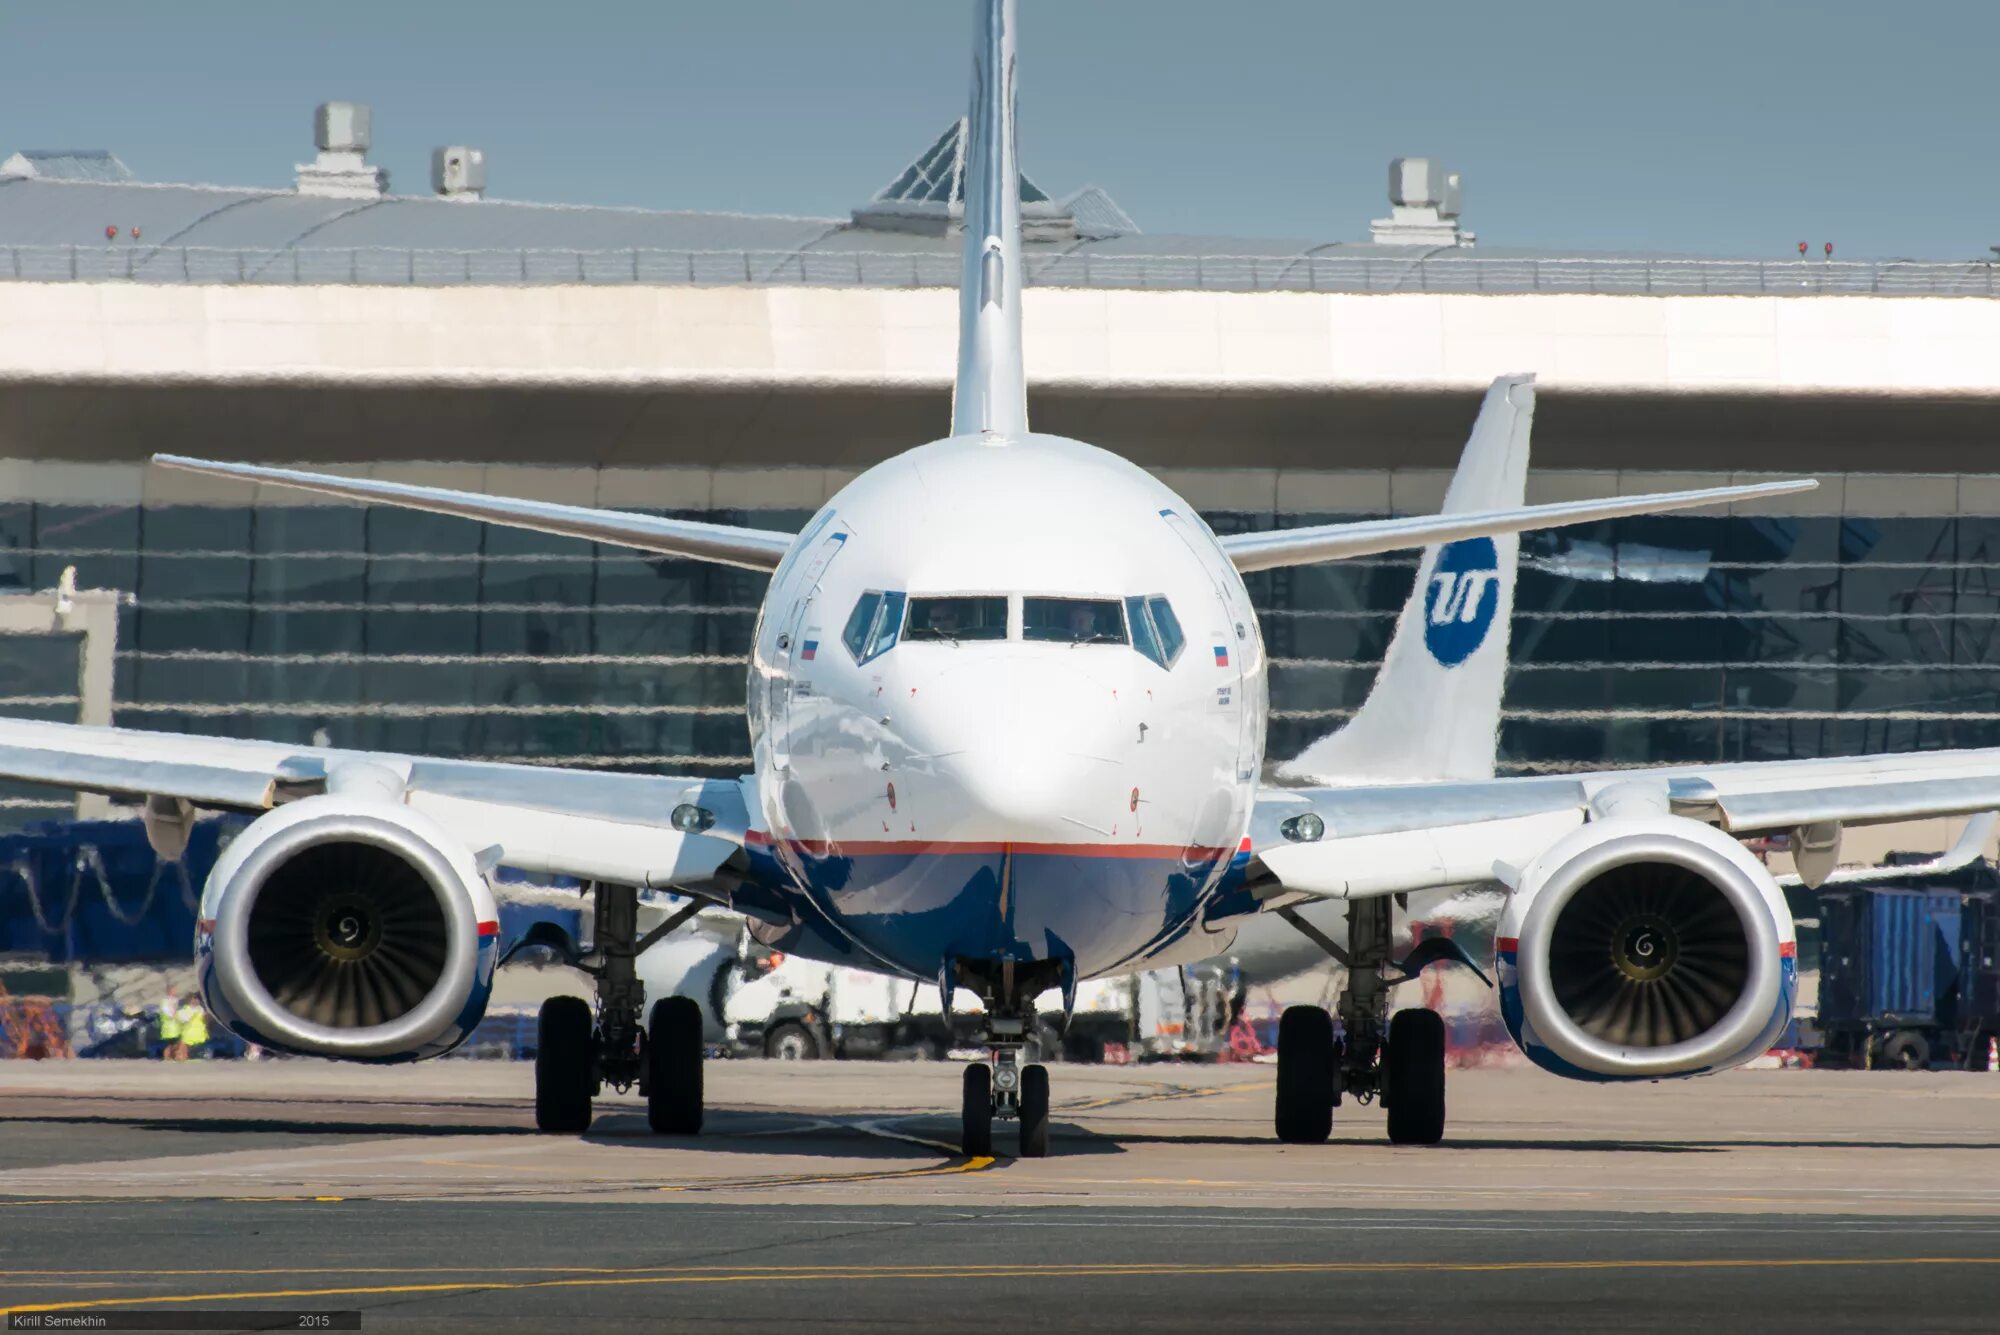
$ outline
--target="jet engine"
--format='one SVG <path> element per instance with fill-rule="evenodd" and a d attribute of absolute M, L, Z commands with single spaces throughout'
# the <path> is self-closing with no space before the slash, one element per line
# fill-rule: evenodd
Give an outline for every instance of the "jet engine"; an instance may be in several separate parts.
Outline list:
<path fill-rule="evenodd" d="M 326 794 L 290 803 L 250 823 L 223 852 L 206 883 L 198 926 L 197 959 L 206 1004 L 221 1022 L 248 1041 L 285 1052 L 377 1062 L 407 1061 L 442 1054 L 462 1041 L 483 1015 L 496 965 L 498 917 L 495 901 L 469 850 L 428 816 L 380 795 Z"/>
<path fill-rule="evenodd" d="M 1525 868 L 1498 925 L 1497 944 L 1503 1015 L 1517 1042 L 1538 1065 L 1565 1076 L 1602 1080 L 1692 1075 L 1734 1067 L 1767 1051 L 1789 1021 L 1797 984 L 1794 926 L 1781 891 L 1766 869 L 1733 838 L 1703 823 L 1662 813 L 1592 821 L 1565 836 Z"/>

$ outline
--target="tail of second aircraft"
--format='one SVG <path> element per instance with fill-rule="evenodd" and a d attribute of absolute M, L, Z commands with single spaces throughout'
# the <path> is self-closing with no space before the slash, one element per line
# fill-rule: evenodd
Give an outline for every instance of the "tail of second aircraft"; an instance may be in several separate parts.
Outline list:
<path fill-rule="evenodd" d="M 1487 779 L 1493 775 L 1518 563 L 1518 534 L 1464 539 L 1424 549 L 1414 588 L 1404 607 L 1370 696 L 1349 724 L 1279 768 L 1281 779 L 1327 783 Z M 1533 375 L 1504 375 L 1491 385 L 1444 501 L 1443 514 L 1519 508 L 1523 503 L 1535 394 Z"/>
<path fill-rule="evenodd" d="M 964 150 L 964 249 L 960 293 L 960 344 L 953 403 L 952 435 L 981 435 L 1002 439 L 1026 434 L 1027 418 L 1021 323 L 1020 183 L 1015 125 L 1016 0 L 975 0 L 973 79 Z"/>

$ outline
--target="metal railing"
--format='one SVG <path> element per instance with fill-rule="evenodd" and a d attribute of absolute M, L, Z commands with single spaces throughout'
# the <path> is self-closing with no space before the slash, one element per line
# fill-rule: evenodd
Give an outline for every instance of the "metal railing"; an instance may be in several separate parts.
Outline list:
<path fill-rule="evenodd" d="M 1413 255 L 1122 255 L 1080 249 L 1028 258 L 1027 282 L 1052 287 L 1361 293 L 1840 295 L 1993 297 L 2000 294 L 2000 262 L 1979 262 L 1481 257 L 1424 251 Z M 615 285 L 955 287 L 960 258 L 944 252 L 478 249 L 351 247 L 220 248 L 134 244 L 0 247 L 0 280 L 401 286 L 520 285 Z"/>

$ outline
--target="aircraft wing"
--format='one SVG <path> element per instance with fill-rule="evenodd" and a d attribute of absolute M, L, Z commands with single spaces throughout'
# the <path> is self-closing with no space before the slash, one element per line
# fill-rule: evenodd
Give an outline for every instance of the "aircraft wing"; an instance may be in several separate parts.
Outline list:
<path fill-rule="evenodd" d="M 795 539 L 781 532 L 654 516 L 280 468 L 207 461 L 163 454 L 153 456 L 154 464 L 209 475 L 290 487 L 363 503 L 384 504 L 476 520 L 768 572 L 776 569 Z"/>
<path fill-rule="evenodd" d="M 755 804 L 743 781 L 682 778 L 443 759 L 14 719 L 0 719 L 0 777 L 138 800 L 175 798 L 197 807 L 256 812 L 355 783 L 424 811 L 467 842 L 486 866 L 502 863 L 520 870 L 656 888 L 699 889 L 742 845 Z M 702 834 L 681 834 L 669 824 L 672 811 L 685 803 L 711 814 L 714 826 Z"/>
<path fill-rule="evenodd" d="M 1758 763 L 1589 772 L 1560 776 L 1342 787 L 1267 788 L 1259 795 L 1251 831 L 1250 893 L 1271 908 L 1303 898 L 1354 898 L 1492 881 L 1505 882 L 1568 830 L 1611 809 L 1632 806 L 1702 821 L 1735 836 L 1800 831 L 1812 826 L 1876 824 L 1917 818 L 1974 815 L 2000 809 L 2000 748 Z M 1324 833 L 1312 840 L 1312 823 L 1301 818 L 1316 817 Z"/>
<path fill-rule="evenodd" d="M 1629 516 L 1661 513 L 1769 498 L 1814 489 L 1818 483 L 1810 478 L 1766 483 L 1557 503 L 1500 510 L 1415 516 L 1226 535 L 1218 539 L 1239 573 L 1373 555 L 1473 538 L 1537 530 Z"/>

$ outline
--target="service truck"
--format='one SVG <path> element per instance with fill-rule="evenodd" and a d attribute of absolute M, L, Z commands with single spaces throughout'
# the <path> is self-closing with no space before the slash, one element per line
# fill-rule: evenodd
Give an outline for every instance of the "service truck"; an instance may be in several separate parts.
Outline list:
<path fill-rule="evenodd" d="M 743 975 L 725 1002 L 723 1027 L 732 1051 L 797 1061 L 824 1058 L 942 1058 L 959 1049 L 976 1049 L 982 1014 L 978 999 L 967 989 L 957 989 L 949 1018 L 941 1010 L 938 986 L 787 956 L 746 959 Z M 1039 999 L 1040 1020 L 1033 1044 L 1040 1059 L 1123 1062 L 1165 1057 L 1213 1056 L 1227 1030 L 1227 1006 L 1212 1020 L 1214 989 L 1204 977 L 1166 969 L 1080 984 L 1069 1024 L 1063 1027 L 1060 995 L 1052 991 Z"/>

